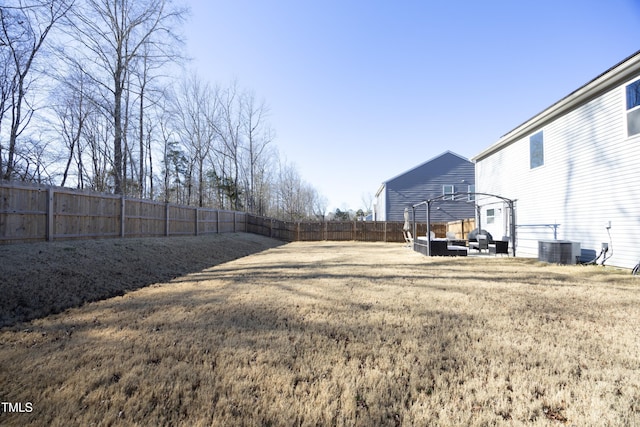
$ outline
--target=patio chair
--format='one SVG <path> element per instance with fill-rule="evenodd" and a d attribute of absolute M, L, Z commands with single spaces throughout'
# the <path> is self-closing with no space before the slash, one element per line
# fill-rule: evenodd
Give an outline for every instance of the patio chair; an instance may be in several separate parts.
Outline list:
<path fill-rule="evenodd" d="M 505 253 L 508 257 L 508 250 L 509 242 L 507 237 L 507 239 L 503 238 L 503 240 L 497 241 L 492 242 L 494 243 L 489 244 L 489 253 L 495 255 L 499 255 L 497 254 L 505 255 Z"/>
<path fill-rule="evenodd" d="M 480 252 L 482 252 L 482 250 L 489 250 L 489 247 L 487 235 L 481 234 L 476 235 L 477 241 L 475 242 L 469 242 L 469 246 L 471 249 L 475 249 L 479 251 Z"/>

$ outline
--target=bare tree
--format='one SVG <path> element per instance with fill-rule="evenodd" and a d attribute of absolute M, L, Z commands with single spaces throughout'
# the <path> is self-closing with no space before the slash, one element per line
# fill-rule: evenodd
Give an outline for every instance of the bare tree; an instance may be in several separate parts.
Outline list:
<path fill-rule="evenodd" d="M 13 69 L 10 52 L 6 47 L 6 43 L 3 38 L 0 38 L 0 177 L 4 176 L 3 157 L 2 128 L 4 115 L 10 108 L 10 100 L 11 94 L 15 93 L 15 82 Z"/>
<path fill-rule="evenodd" d="M 149 188 L 148 195 L 150 199 L 154 199 L 154 183 L 153 166 L 152 143 L 152 139 L 153 125 L 150 119 L 146 123 L 146 147 L 147 151 L 148 163 Z M 140 196 L 143 197 L 144 195 Z"/>
<path fill-rule="evenodd" d="M 5 111 L 10 114 L 9 139 L 4 170 L 2 172 L 2 160 L 0 160 L 0 176 L 9 181 L 15 173 L 18 138 L 26 128 L 33 114 L 33 106 L 27 102 L 27 97 L 32 81 L 31 76 L 36 56 L 42 51 L 46 39 L 55 24 L 64 17 L 73 5 L 75 1 L 55 0 L 14 0 L 6 3 L 0 7 L 0 46 L 2 50 L 1 59 L 6 61 L 3 67 L 2 77 L 7 79 L 1 88 L 1 112 L 0 119 L 4 119 Z M 2 151 L 0 147 L 0 159 L 2 158 Z"/>
<path fill-rule="evenodd" d="M 287 163 L 285 163 L 280 166 L 277 183 L 277 204 L 276 211 L 274 216 L 289 221 L 296 221 L 314 217 L 314 208 L 316 205 L 316 199 L 319 197 L 317 191 L 309 184 L 302 179 L 296 167 Z"/>
<path fill-rule="evenodd" d="M 372 210 L 374 198 L 373 194 L 370 192 L 366 192 L 368 193 L 362 193 L 361 196 L 361 200 L 364 208 L 363 210 L 364 216 L 367 216 L 372 213 Z"/>
<path fill-rule="evenodd" d="M 263 216 L 272 208 L 273 204 L 274 183 L 276 174 L 276 168 L 274 167 L 277 163 L 277 150 L 271 145 L 265 147 L 260 156 L 255 162 L 253 176 L 254 186 L 252 190 L 252 194 L 254 202 L 253 213 Z"/>
<path fill-rule="evenodd" d="M 161 103 L 161 99 L 168 95 L 164 88 L 169 78 L 161 71 L 166 68 L 167 64 L 180 58 L 170 46 L 156 39 L 149 39 L 143 44 L 134 69 L 135 79 L 135 88 L 137 107 L 138 175 L 139 196 L 143 198 L 147 190 L 147 178 L 148 176 L 149 194 L 153 196 L 153 159 L 151 145 L 155 128 L 153 122 L 154 109 Z"/>
<path fill-rule="evenodd" d="M 328 206 L 328 202 L 325 196 L 319 195 L 316 190 L 313 199 L 313 213 L 316 218 L 321 221 L 324 222 L 326 218 Z"/>
<path fill-rule="evenodd" d="M 150 73 L 153 61 L 150 61 L 150 43 L 144 43 L 137 74 L 138 80 L 138 93 L 139 108 L 138 115 L 139 159 L 139 169 L 138 173 L 139 179 L 138 185 L 141 199 L 144 195 L 145 181 L 145 149 L 147 145 L 145 138 L 146 133 L 144 124 L 145 122 L 145 112 L 146 90 L 151 78 Z"/>
<path fill-rule="evenodd" d="M 177 133 L 181 136 L 182 143 L 188 153 L 189 165 L 188 175 L 196 180 L 198 197 L 197 204 L 202 207 L 205 203 L 206 179 L 207 160 L 213 147 L 217 134 L 214 124 L 218 119 L 218 98 L 215 90 L 193 73 L 189 78 L 185 79 L 180 86 L 175 103 L 175 112 Z"/>
<path fill-rule="evenodd" d="M 225 195 L 229 200 L 233 209 L 240 210 L 240 197 L 241 193 L 240 184 L 241 162 L 241 142 L 242 112 L 239 104 L 237 83 L 233 83 L 230 87 L 224 90 L 219 90 L 218 94 L 220 113 L 212 124 L 221 143 L 219 148 L 216 151 L 217 155 L 223 157 L 219 186 L 224 190 Z"/>
<path fill-rule="evenodd" d="M 88 87 L 91 83 L 82 72 L 75 70 L 59 85 L 58 90 L 54 92 L 55 101 L 52 101 L 52 107 L 58 119 L 59 134 L 66 146 L 66 163 L 64 168 L 60 186 L 65 186 L 69 175 L 72 163 L 75 163 L 76 173 L 76 184 L 78 188 L 84 188 L 84 178 L 86 174 L 83 159 L 83 146 L 82 142 L 85 131 L 84 127 L 88 117 L 94 109 L 87 98 L 90 91 Z"/>
<path fill-rule="evenodd" d="M 173 8 L 170 0 L 85 0 L 82 8 L 75 9 L 74 20 L 76 31 L 76 39 L 81 42 L 75 59 L 102 88 L 102 97 L 95 100 L 111 118 L 113 125 L 113 164 L 114 192 L 123 194 L 126 165 L 127 147 L 123 142 L 126 138 L 124 134 L 126 120 L 125 111 L 129 78 L 134 72 L 137 61 L 144 53 L 144 49 L 150 42 L 167 47 L 154 58 L 160 58 L 164 61 L 172 43 L 178 43 L 179 39 L 175 32 L 176 24 L 182 20 L 186 12 L 184 9 Z M 147 60 L 154 60 L 152 56 L 148 56 Z"/>
<path fill-rule="evenodd" d="M 92 114 L 87 117 L 83 127 L 83 132 L 90 165 L 87 179 L 90 188 L 96 191 L 104 192 L 109 191 L 112 187 L 113 177 L 111 173 L 113 168 L 110 162 L 113 156 L 108 143 L 113 133 L 111 121 L 105 119 L 104 115 L 98 114 Z"/>
<path fill-rule="evenodd" d="M 266 120 L 268 115 L 268 108 L 264 101 L 257 103 L 253 92 L 247 92 L 240 98 L 241 105 L 242 133 L 245 140 L 244 148 L 246 155 L 244 162 L 244 176 L 246 183 L 245 198 L 246 196 L 246 208 L 248 212 L 255 213 L 259 203 L 257 199 L 257 188 L 261 185 L 256 181 L 263 175 L 259 173 L 259 168 L 265 154 L 269 154 L 266 149 L 273 139 L 273 133 Z"/>

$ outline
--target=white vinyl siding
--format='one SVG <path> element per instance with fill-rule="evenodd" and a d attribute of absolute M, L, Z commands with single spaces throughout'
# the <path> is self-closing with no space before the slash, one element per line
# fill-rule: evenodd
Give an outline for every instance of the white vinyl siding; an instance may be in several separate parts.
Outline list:
<path fill-rule="evenodd" d="M 532 133 L 544 130 L 545 168 L 529 169 L 530 134 L 476 163 L 476 185 L 479 192 L 492 193 L 517 200 L 516 206 L 518 246 L 517 253 L 522 256 L 537 256 L 537 240 L 553 238 L 553 228 L 541 225 L 559 224 L 557 238 L 580 242 L 583 249 L 599 250 L 602 242 L 610 242 L 605 225 L 610 220 L 613 254 L 608 264 L 632 268 L 640 259 L 640 249 L 636 246 L 640 238 L 640 186 L 636 185 L 640 177 L 640 143 L 627 138 L 625 86 L 620 86 L 573 110 Z"/>
<path fill-rule="evenodd" d="M 627 128 L 628 136 L 632 136 L 640 134 L 640 79 L 627 85 L 625 93 L 626 97 L 627 121 Z"/>
<path fill-rule="evenodd" d="M 387 202 L 386 197 L 386 185 L 380 192 L 377 196 L 375 203 L 375 221 L 387 221 L 387 211 L 386 206 Z"/>

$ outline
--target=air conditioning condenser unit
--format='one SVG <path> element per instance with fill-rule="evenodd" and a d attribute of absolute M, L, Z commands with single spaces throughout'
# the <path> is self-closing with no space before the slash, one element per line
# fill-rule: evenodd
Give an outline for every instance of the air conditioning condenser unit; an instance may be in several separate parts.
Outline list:
<path fill-rule="evenodd" d="M 578 258 L 581 254 L 580 242 L 574 242 L 566 240 L 546 240 L 538 242 L 538 260 L 544 262 L 562 264 L 576 264 Z"/>

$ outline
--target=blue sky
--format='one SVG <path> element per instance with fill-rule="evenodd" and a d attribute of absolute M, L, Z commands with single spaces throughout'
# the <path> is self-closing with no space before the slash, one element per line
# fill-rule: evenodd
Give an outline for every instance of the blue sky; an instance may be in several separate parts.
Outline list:
<path fill-rule="evenodd" d="M 488 0 L 484 1 L 242 0 L 186 0 L 192 11 L 187 27 L 187 54 L 193 58 L 192 66 L 203 79 L 224 85 L 236 79 L 240 87 L 252 90 L 270 106 L 270 123 L 277 133 L 276 143 L 282 157 L 297 166 L 301 176 L 329 200 L 329 210 L 364 207 L 363 201 L 374 195 L 381 183 L 448 150 L 470 158 L 498 140 L 498 138 L 633 53 L 640 50 L 640 0 Z"/>

